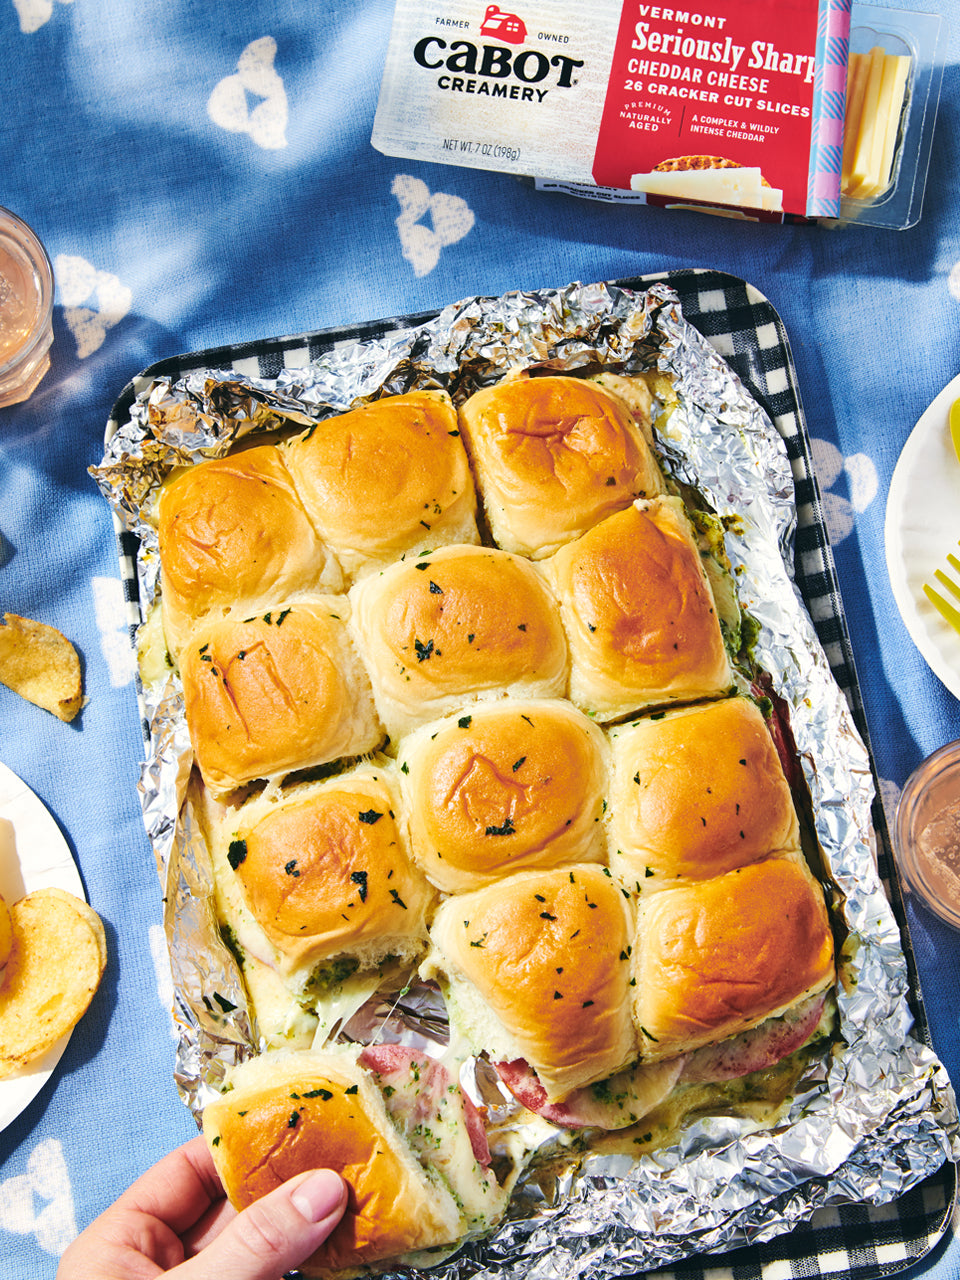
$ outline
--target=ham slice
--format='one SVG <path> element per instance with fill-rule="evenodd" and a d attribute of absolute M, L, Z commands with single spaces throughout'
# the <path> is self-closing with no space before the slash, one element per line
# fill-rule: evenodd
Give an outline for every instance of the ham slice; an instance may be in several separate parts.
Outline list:
<path fill-rule="evenodd" d="M 504 1085 L 523 1107 L 562 1129 L 590 1127 L 614 1130 L 634 1124 L 666 1098 L 677 1084 L 720 1083 L 771 1067 L 803 1045 L 815 1031 L 823 1012 L 826 997 L 820 994 L 805 1001 L 783 1017 L 770 1019 L 749 1031 L 678 1057 L 653 1064 L 638 1064 L 602 1082 L 577 1090 L 560 1103 L 546 1103 L 546 1093 L 532 1067 L 522 1059 L 494 1064 Z"/>
<path fill-rule="evenodd" d="M 655 1064 L 637 1065 L 604 1081 L 576 1090 L 560 1103 L 547 1104 L 545 1092 L 534 1070 L 522 1059 L 494 1064 L 506 1087 L 524 1107 L 561 1128 L 595 1127 L 610 1130 L 627 1127 L 640 1119 L 668 1096 L 681 1074 L 684 1060 L 678 1058 Z"/>
<path fill-rule="evenodd" d="M 391 1118 L 410 1143 L 420 1150 L 426 1131 L 433 1132 L 449 1121 L 446 1114 L 453 1105 L 468 1134 L 474 1159 L 484 1168 L 490 1167 L 490 1153 L 482 1117 L 470 1098 L 455 1084 L 451 1086 L 451 1075 L 442 1063 L 418 1050 L 398 1044 L 379 1044 L 365 1047 L 359 1055 L 359 1064 L 375 1075 Z M 434 1148 L 430 1145 L 429 1152 L 432 1156 Z"/>
<path fill-rule="evenodd" d="M 682 1075 L 682 1083 L 722 1082 L 770 1067 L 802 1046 L 814 1032 L 821 1018 L 825 1001 L 825 995 L 818 995 L 810 998 L 781 1018 L 770 1019 L 751 1030 L 714 1045 L 708 1045 L 687 1055 Z"/>

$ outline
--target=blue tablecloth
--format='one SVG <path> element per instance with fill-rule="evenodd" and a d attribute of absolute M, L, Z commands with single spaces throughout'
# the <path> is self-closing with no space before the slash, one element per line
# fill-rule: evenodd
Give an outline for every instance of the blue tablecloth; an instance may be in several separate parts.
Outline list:
<path fill-rule="evenodd" d="M 88 705 L 69 727 L 0 688 L 0 758 L 39 795 L 65 834 L 90 899 L 105 920 L 111 957 L 101 989 L 46 1088 L 0 1136 L 0 1279 L 51 1276 L 64 1245 L 153 1161 L 196 1130 L 171 1081 L 174 1044 L 155 865 L 143 831 L 136 789 L 142 746 L 111 511 L 86 472 L 99 459 L 110 407 L 130 377 L 156 360 L 185 351 L 434 309 L 464 296 L 614 279 L 691 265 L 721 269 L 751 282 L 777 309 L 791 338 L 885 805 L 891 815 L 900 785 L 925 754 L 960 735 L 960 702 L 931 674 L 899 618 L 884 563 L 884 519 L 887 488 L 901 448 L 925 407 L 960 370 L 960 84 L 957 77 L 960 3 L 940 6 L 952 31 L 922 221 L 907 232 L 753 225 L 684 212 L 611 207 L 540 192 L 510 176 L 387 158 L 370 147 L 370 135 L 392 12 L 390 0 L 306 6 L 287 0 L 251 0 L 241 5 L 75 0 L 0 0 L 4 108 L 0 114 L 0 202 L 31 224 L 49 249 L 57 280 L 52 368 L 29 403 L 0 410 L 0 609 L 57 625 L 81 651 Z M 907 911 L 934 1046 L 953 1079 L 960 1080 L 956 990 L 960 981 L 960 936 L 912 903 Z M 950 1233 L 911 1274 L 951 1280 L 960 1273 L 960 1243 Z"/>

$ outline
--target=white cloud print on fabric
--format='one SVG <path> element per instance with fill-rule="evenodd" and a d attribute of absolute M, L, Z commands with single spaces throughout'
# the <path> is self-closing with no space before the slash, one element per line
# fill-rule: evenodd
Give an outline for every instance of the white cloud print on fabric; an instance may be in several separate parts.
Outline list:
<path fill-rule="evenodd" d="M 21 32 L 29 34 L 36 31 L 50 20 L 54 7 L 53 0 L 13 0 L 14 8 L 18 16 Z M 69 4 L 74 0 L 58 0 L 62 4 Z"/>
<path fill-rule="evenodd" d="M 856 515 L 864 513 L 876 496 L 879 485 L 877 470 L 871 458 L 862 452 L 845 458 L 833 444 L 821 439 L 812 439 L 811 446 L 814 466 L 820 485 L 823 503 L 824 517 L 831 543 L 835 544 L 845 539 L 852 532 Z M 849 499 L 829 491 L 845 473 L 850 495 Z"/>
<path fill-rule="evenodd" d="M 396 220 L 404 258 L 410 263 L 419 278 L 427 274 L 437 265 L 441 250 L 466 236 L 475 223 L 474 214 L 462 198 L 441 192 L 431 193 L 425 182 L 412 176 L 400 174 L 394 178 L 391 189 L 400 204 L 401 212 Z M 430 225 L 420 220 L 429 215 Z"/>
<path fill-rule="evenodd" d="M 273 66 L 278 45 L 273 37 L 266 36 L 249 43 L 240 55 L 235 73 L 224 78 L 214 88 L 208 101 L 207 110 L 212 122 L 229 131 L 247 133 L 258 146 L 265 149 L 278 149 L 287 146 L 286 133 L 288 106 L 283 81 Z M 260 99 L 251 107 L 249 98 Z"/>
<path fill-rule="evenodd" d="M 98 269 L 80 256 L 60 254 L 54 260 L 54 274 L 67 325 L 76 339 L 78 357 L 83 360 L 97 350 L 103 344 L 107 331 L 125 317 L 131 306 L 132 292 L 116 275 Z"/>
<path fill-rule="evenodd" d="M 37 1144 L 28 1157 L 26 1173 L 9 1178 L 0 1184 L 0 1229 L 23 1235 L 33 1234 L 39 1247 L 48 1254 L 60 1256 L 77 1234 L 72 1186 L 60 1141 L 46 1138 Z"/>

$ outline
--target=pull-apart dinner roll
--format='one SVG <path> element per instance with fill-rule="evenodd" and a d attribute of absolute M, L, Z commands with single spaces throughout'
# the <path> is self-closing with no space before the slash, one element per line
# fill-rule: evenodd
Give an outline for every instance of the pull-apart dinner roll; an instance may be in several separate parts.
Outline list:
<path fill-rule="evenodd" d="M 303 784 L 282 792 L 269 791 L 227 814 L 217 826 L 213 852 L 219 914 L 244 949 L 275 968 L 293 991 L 321 992 L 330 981 L 355 969 L 372 968 L 391 955 L 410 962 L 426 947 L 426 916 L 435 894 L 419 870 L 412 866 L 402 832 L 401 797 L 390 769 L 365 764 L 322 782 Z"/>
<path fill-rule="evenodd" d="M 391 738 L 461 705 L 472 696 L 494 698 L 508 694 L 531 697 L 559 697 L 565 692 L 567 652 L 557 603 L 539 574 L 528 561 L 496 549 L 472 546 L 451 546 L 393 566 L 358 583 L 350 593 L 360 651 L 370 673 L 377 709 Z"/>
<path fill-rule="evenodd" d="M 394 1045 L 367 1049 L 266 1053 L 228 1071 L 228 1091 L 205 1107 L 202 1127 L 224 1189 L 235 1208 L 243 1209 L 299 1173 L 317 1168 L 334 1168 L 348 1183 L 348 1203 L 343 1219 L 320 1248 L 298 1269 L 308 1276 L 337 1280 L 381 1270 L 388 1259 L 398 1266 L 435 1263 L 467 1236 L 492 1226 L 502 1212 L 505 1198 L 490 1168 L 486 1135 L 477 1112 L 443 1065 L 413 1050 Z"/>
<path fill-rule="evenodd" d="M 475 488 L 452 402 L 445 392 L 436 390 L 382 398 L 353 411 L 324 420 L 286 446 L 285 457 L 308 512 L 351 578 L 405 556 L 447 543 L 477 543 Z"/>
<path fill-rule="evenodd" d="M 414 857 L 432 882 L 448 893 L 478 888 L 508 872 L 573 863 L 607 860 L 602 819 L 607 782 L 605 737 L 599 728 L 565 701 L 509 700 L 478 704 L 420 727 L 404 739 L 398 757 L 409 813 L 411 845 Z"/>
<path fill-rule="evenodd" d="M 640 899 L 636 939 L 633 949 L 634 1010 L 643 1058 L 650 1061 L 665 1059 L 735 1035 L 783 1013 L 833 984 L 835 977 L 833 942 L 822 888 L 813 877 L 801 855 L 783 855 L 693 884 L 664 890 Z"/>
<path fill-rule="evenodd" d="M 544 572 L 559 599 L 570 650 L 571 667 L 569 696 L 575 704 L 606 722 L 646 707 L 717 696 L 729 690 L 733 679 L 712 593 L 681 501 L 664 497 L 635 503 L 607 519 L 544 562 Z"/>
<path fill-rule="evenodd" d="M 540 559 L 583 533 L 596 522 L 640 497 L 650 497 L 663 491 L 660 469 L 643 433 L 625 401 L 596 382 L 568 376 L 512 377 L 474 394 L 460 408 L 460 422 L 475 469 L 487 519 L 495 542 L 504 549 Z"/>
<path fill-rule="evenodd" d="M 486 1051 L 491 1060 L 514 1064 L 520 1059 L 536 1072 L 548 1102 L 562 1100 L 579 1087 L 607 1078 L 637 1057 L 637 1048 L 630 1010 L 630 952 L 633 934 L 632 903 L 606 870 L 590 864 L 551 870 L 520 872 L 474 892 L 450 897 L 439 907 L 431 928 L 431 949 L 421 967 L 422 976 L 438 978 L 447 1000 L 452 1030 L 478 1053 Z"/>
<path fill-rule="evenodd" d="M 303 591 L 322 592 L 339 590 L 343 584 L 340 568 L 306 514 L 278 448 L 264 445 L 172 473 L 161 489 L 158 502 L 158 531 L 161 572 L 161 604 L 166 644 L 175 659 L 193 626 L 210 614 L 221 615 L 231 608 L 252 610 Z"/>
<path fill-rule="evenodd" d="M 686 878 L 697 880 L 724 873 L 772 854 L 799 849 L 799 821 L 776 748 L 761 711 L 751 699 L 739 697 L 677 709 L 611 730 L 612 782 L 610 797 L 611 868 L 629 888 L 647 893 Z"/>
<path fill-rule="evenodd" d="M 372 750 L 384 739 L 377 720 L 369 684 L 347 629 L 348 603 L 344 596 L 321 596 L 294 604 L 279 605 L 250 618 L 229 617 L 195 631 L 181 657 L 184 706 L 196 759 L 205 783 L 218 795 L 256 779 L 278 780 L 288 773 Z"/>

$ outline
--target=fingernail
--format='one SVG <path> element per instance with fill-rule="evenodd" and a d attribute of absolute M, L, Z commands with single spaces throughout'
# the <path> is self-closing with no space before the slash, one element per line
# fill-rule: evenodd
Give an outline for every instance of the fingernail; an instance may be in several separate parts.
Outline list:
<path fill-rule="evenodd" d="M 318 1222 L 331 1215 L 340 1205 L 344 1194 L 344 1185 L 342 1179 L 334 1171 L 323 1169 L 310 1172 L 291 1194 L 291 1202 L 307 1221 Z"/>

